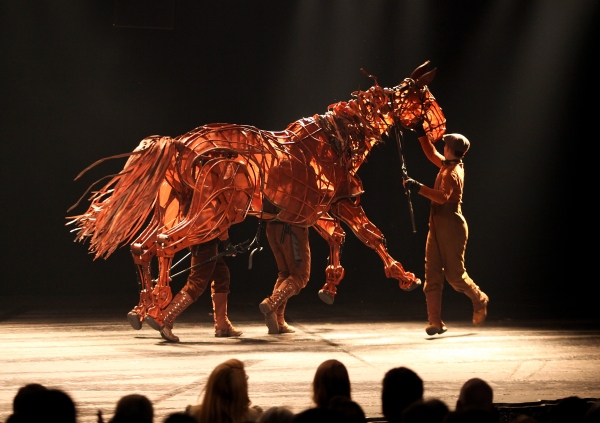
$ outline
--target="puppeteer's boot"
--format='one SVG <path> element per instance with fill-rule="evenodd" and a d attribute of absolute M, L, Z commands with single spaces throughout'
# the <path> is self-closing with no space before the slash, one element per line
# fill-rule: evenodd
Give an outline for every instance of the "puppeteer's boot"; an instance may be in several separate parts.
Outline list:
<path fill-rule="evenodd" d="M 473 316 L 472 321 L 474 326 L 481 326 L 485 322 L 487 315 L 487 306 L 489 302 L 489 297 L 483 292 L 480 289 L 477 285 L 473 284 L 472 287 L 464 292 L 471 300 L 473 304 Z"/>
<path fill-rule="evenodd" d="M 441 334 L 447 331 L 447 328 L 441 318 L 442 293 L 441 289 L 437 291 L 425 291 L 427 305 L 428 321 L 429 322 L 425 329 L 426 333 L 431 336 L 437 334 Z"/>
<path fill-rule="evenodd" d="M 293 295 L 295 294 L 295 287 L 291 283 L 284 281 L 274 289 L 273 294 L 269 297 L 264 299 L 259 306 L 260 311 L 265 315 L 265 322 L 268 328 L 268 334 L 280 334 L 279 325 L 277 319 L 277 309 Z"/>
<path fill-rule="evenodd" d="M 190 295 L 186 291 L 182 290 L 175 296 L 164 311 L 163 325 L 161 326 L 150 316 L 146 314 L 145 321 L 152 327 L 159 330 L 162 338 L 170 342 L 179 342 L 179 338 L 175 335 L 172 332 L 173 325 L 175 320 L 193 301 Z"/>
<path fill-rule="evenodd" d="M 279 333 L 294 333 L 296 329 L 285 321 L 284 315 L 287 303 L 287 299 L 277 308 L 276 313 L 277 322 Z"/>
<path fill-rule="evenodd" d="M 215 337 L 234 337 L 242 335 L 243 331 L 235 329 L 229 320 L 227 314 L 227 293 L 213 293 L 212 296 L 214 320 L 215 322 Z"/>

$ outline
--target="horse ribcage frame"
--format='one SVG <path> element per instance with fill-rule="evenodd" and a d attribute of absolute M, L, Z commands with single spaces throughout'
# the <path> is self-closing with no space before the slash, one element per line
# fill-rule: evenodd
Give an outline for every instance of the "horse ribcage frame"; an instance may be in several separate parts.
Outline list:
<path fill-rule="evenodd" d="M 262 207 L 262 195 L 283 211 L 277 217 L 283 221 L 303 226 L 312 226 L 334 198 L 339 186 L 346 186 L 339 180 L 345 180 L 345 171 L 336 161 L 337 157 L 322 130 L 312 119 L 304 119 L 293 123 L 285 131 L 271 132 L 247 126 L 226 124 L 215 124 L 199 128 L 181 137 L 180 141 L 184 143 L 185 149 L 178 161 L 183 181 L 187 186 L 194 186 L 197 178 L 193 163 L 197 163 L 200 157 L 217 154 L 246 165 L 249 183 L 255 183 L 251 210 L 258 213 Z M 200 192 L 196 188 L 194 197 Z"/>
<path fill-rule="evenodd" d="M 214 157 L 207 160 L 199 167 L 193 187 L 190 201 L 181 221 L 176 225 L 161 234 L 163 240 L 169 240 L 163 246 L 163 254 L 170 255 L 186 247 L 206 242 L 219 236 L 231 226 L 244 220 L 250 207 L 257 181 L 252 173 L 252 169 L 242 160 L 236 160 L 226 157 Z"/>

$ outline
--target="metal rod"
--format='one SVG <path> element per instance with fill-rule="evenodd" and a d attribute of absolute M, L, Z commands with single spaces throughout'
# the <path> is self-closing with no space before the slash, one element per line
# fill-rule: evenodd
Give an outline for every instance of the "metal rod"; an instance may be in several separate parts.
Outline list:
<path fill-rule="evenodd" d="M 401 165 L 402 175 L 403 182 L 407 180 L 408 179 L 408 175 L 403 152 L 403 135 L 402 131 L 398 129 L 398 122 L 394 126 L 395 133 L 398 146 L 399 156 Z M 407 197 L 412 228 L 412 232 L 416 234 L 416 228 L 413 208 L 411 199 L 410 190 L 407 186 L 403 183 L 404 190 Z"/>

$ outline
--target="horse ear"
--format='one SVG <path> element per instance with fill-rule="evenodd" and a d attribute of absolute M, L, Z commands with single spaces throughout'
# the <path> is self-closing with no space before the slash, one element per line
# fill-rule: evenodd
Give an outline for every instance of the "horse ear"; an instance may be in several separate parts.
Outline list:
<path fill-rule="evenodd" d="M 418 67 L 411 73 L 410 78 L 414 80 L 416 80 L 424 74 L 428 65 L 431 62 L 428 60 Z"/>
<path fill-rule="evenodd" d="M 422 88 L 422 87 L 430 84 L 434 78 L 437 68 L 435 68 L 430 71 L 422 75 L 415 80 L 416 85 L 420 88 Z"/>

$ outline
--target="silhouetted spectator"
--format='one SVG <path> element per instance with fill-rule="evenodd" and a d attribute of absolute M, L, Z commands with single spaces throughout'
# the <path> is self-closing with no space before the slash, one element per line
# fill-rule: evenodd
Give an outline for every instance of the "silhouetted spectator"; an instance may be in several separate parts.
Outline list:
<path fill-rule="evenodd" d="M 42 391 L 47 391 L 47 388 L 40 384 L 36 383 L 32 383 L 23 386 L 18 390 L 13 400 L 13 414 L 8 418 L 6 422 L 16 422 L 21 415 L 31 412 L 32 408 L 37 407 L 35 394 Z"/>
<path fill-rule="evenodd" d="M 474 409 L 466 409 L 468 410 L 456 411 L 452 412 L 448 414 L 446 418 L 445 423 L 498 423 L 498 419 L 496 415 L 492 412 L 484 410 Z"/>
<path fill-rule="evenodd" d="M 346 423 L 366 423 L 366 416 L 361 406 L 347 397 L 343 396 L 334 396 L 330 401 L 328 407 L 330 409 L 337 413 L 343 420 Z"/>
<path fill-rule="evenodd" d="M 13 414 L 7 419 L 7 423 L 13 421 L 17 421 L 17 416 L 30 412 L 32 408 L 37 407 L 35 394 L 42 391 L 47 391 L 47 388 L 40 384 L 36 383 L 32 383 L 22 386 L 17 392 L 17 393 L 13 399 Z"/>
<path fill-rule="evenodd" d="M 12 414 L 7 421 L 11 423 L 28 423 L 49 422 L 76 423 L 77 419 L 77 415 L 75 403 L 67 393 L 59 389 L 48 389 L 38 386 L 29 386 L 27 385 L 17 392 L 16 405 L 17 412 Z M 13 402 L 13 408 L 16 403 Z"/>
<path fill-rule="evenodd" d="M 338 414 L 332 410 L 325 408 L 314 407 L 303 411 L 295 415 L 293 423 L 344 423 Z"/>
<path fill-rule="evenodd" d="M 288 407 L 282 406 L 274 406 L 266 410 L 258 419 L 258 423 L 292 423 L 295 415 Z"/>
<path fill-rule="evenodd" d="M 477 409 L 492 412 L 494 411 L 493 400 L 493 390 L 489 384 L 480 378 L 471 378 L 462 385 L 456 405 L 456 411 L 461 411 L 471 409 Z"/>
<path fill-rule="evenodd" d="M 600 423 L 600 401 L 597 401 L 590 406 L 584 418 L 584 423 Z"/>
<path fill-rule="evenodd" d="M 179 412 L 175 413 L 172 413 L 168 415 L 165 419 L 163 423 L 196 423 L 196 420 L 191 416 L 187 414 Z"/>
<path fill-rule="evenodd" d="M 442 423 L 450 411 L 447 405 L 442 401 L 438 399 L 430 399 L 425 401 L 421 400 L 418 400 L 407 407 L 403 412 L 401 418 L 401 423 Z"/>
<path fill-rule="evenodd" d="M 201 404 L 187 407 L 186 412 L 196 419 L 197 423 L 243 423 L 256 422 L 263 411 L 258 407 L 250 407 L 251 403 L 248 394 L 247 377 L 242 360 L 230 359 L 216 366 L 210 375 L 204 390 L 204 396 Z"/>
<path fill-rule="evenodd" d="M 327 408 L 331 399 L 336 396 L 342 396 L 351 399 L 351 386 L 347 369 L 344 364 L 339 361 L 334 359 L 330 359 L 325 361 L 318 366 L 313 379 L 313 400 L 317 408 Z"/>
<path fill-rule="evenodd" d="M 418 400 L 422 400 L 423 396 L 423 380 L 413 371 L 405 367 L 398 367 L 390 370 L 384 375 L 381 397 L 383 414 L 389 423 L 400 423 L 402 412 L 411 404 Z"/>
<path fill-rule="evenodd" d="M 113 418 L 108 422 L 113 423 L 153 423 L 154 413 L 153 406 L 150 400 L 143 395 L 137 394 L 130 394 L 124 396 L 117 401 L 115 412 Z"/>
<path fill-rule="evenodd" d="M 44 386 L 38 383 L 33 383 L 22 386 L 17 392 L 13 400 L 13 413 L 16 413 L 28 410 L 32 405 L 29 401 L 31 394 L 43 391 L 47 391 L 49 389 Z"/>
<path fill-rule="evenodd" d="M 47 410 L 46 416 L 49 416 L 49 421 L 59 421 L 62 423 L 73 423 L 77 421 L 77 415 L 76 406 L 70 395 L 59 389 L 51 389 L 47 391 L 41 391 L 39 394 L 45 399 L 43 407 Z"/>
<path fill-rule="evenodd" d="M 590 406 L 584 399 L 576 396 L 571 396 L 559 400 L 557 404 L 550 409 L 550 421 L 553 423 L 582 423 L 587 412 Z"/>

